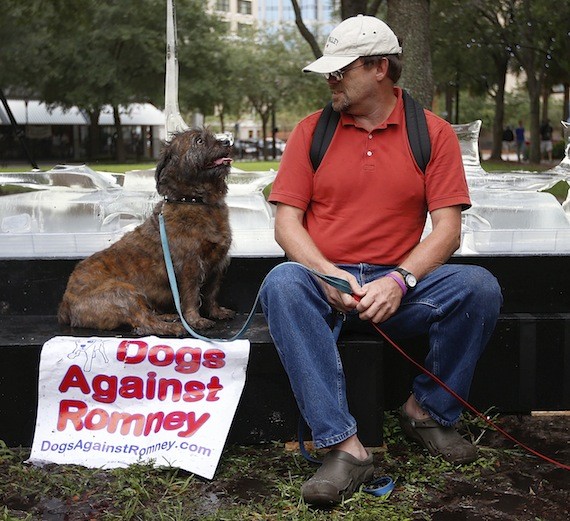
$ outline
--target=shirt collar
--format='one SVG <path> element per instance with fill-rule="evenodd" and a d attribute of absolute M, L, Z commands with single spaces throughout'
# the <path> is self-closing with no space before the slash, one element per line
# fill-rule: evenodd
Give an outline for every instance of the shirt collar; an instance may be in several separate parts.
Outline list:
<path fill-rule="evenodd" d="M 393 110 L 385 121 L 375 129 L 385 129 L 389 125 L 400 125 L 403 123 L 404 111 L 402 93 L 402 89 L 399 87 L 394 87 L 394 93 L 398 99 Z M 353 116 L 342 112 L 340 120 L 343 126 L 354 126 L 358 128 L 358 126 Z"/>

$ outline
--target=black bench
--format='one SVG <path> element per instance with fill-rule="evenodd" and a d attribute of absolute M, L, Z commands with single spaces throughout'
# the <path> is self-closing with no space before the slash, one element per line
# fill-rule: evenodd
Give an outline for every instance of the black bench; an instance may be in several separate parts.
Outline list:
<path fill-rule="evenodd" d="M 569 257 L 455 257 L 452 262 L 473 263 L 485 266 L 497 276 L 504 290 L 505 306 L 490 345 L 480 361 L 471 392 L 471 403 L 483 410 L 493 406 L 500 412 L 528 413 L 532 410 L 560 410 L 570 408 L 570 275 L 567 268 Z M 116 333 L 62 327 L 57 322 L 55 313 L 69 274 L 78 260 L 26 260 L 8 259 L 0 262 L 0 438 L 10 446 L 31 445 L 37 400 L 37 381 L 40 351 L 44 342 L 57 335 L 90 336 L 116 335 Z M 397 408 L 406 398 L 411 380 L 418 372 L 374 332 L 342 334 L 339 346 L 345 367 L 350 406 L 358 421 L 360 435 L 367 446 L 382 445 L 383 411 Z M 244 444 L 294 439 L 296 435 L 298 412 L 286 377 L 274 348 L 263 317 L 258 312 L 247 335 L 252 345 L 246 385 L 230 435 L 230 441 Z M 264 275 L 282 259 L 273 258 L 237 258 L 232 261 L 221 295 L 222 302 L 241 314 L 212 333 L 218 336 L 230 336 L 243 323 Z M 426 350 L 426 339 L 420 338 L 400 343 L 408 353 L 421 361 Z"/>

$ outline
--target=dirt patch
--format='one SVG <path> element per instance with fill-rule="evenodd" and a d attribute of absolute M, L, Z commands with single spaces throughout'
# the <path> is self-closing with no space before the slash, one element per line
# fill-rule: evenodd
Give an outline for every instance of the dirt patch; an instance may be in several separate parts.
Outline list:
<path fill-rule="evenodd" d="M 568 506 L 570 502 L 570 472 L 534 457 L 521 449 L 513 449 L 514 445 L 500 434 L 493 432 L 485 435 L 482 449 L 485 454 L 485 447 L 499 449 L 495 452 L 497 459 L 492 468 L 482 471 L 480 476 L 469 479 L 463 474 L 451 473 L 446 476 L 444 487 L 433 490 L 424 507 L 434 521 L 461 520 L 568 520 Z M 570 416 L 545 417 L 510 416 L 502 419 L 501 424 L 510 434 L 530 447 L 567 465 L 570 461 Z"/>
<path fill-rule="evenodd" d="M 330 511 L 313 510 L 299 501 L 299 486 L 315 472 L 315 467 L 295 453 L 284 450 L 282 444 L 227 448 L 214 481 L 205 481 L 177 469 L 157 469 L 141 466 L 105 471 L 74 466 L 49 465 L 41 469 L 22 464 L 30 452 L 25 449 L 3 449 L 0 453 L 0 521 L 9 521 L 18 519 L 62 521 L 121 519 L 232 520 L 252 519 L 345 520 L 423 520 L 446 521 L 476 520 L 567 521 L 570 501 L 570 473 L 520 450 L 498 433 L 485 432 L 479 445 L 481 456 L 477 462 L 463 467 L 455 467 L 438 458 L 432 458 L 402 437 L 394 417 L 386 420 L 388 446 L 375 454 L 376 478 L 387 474 L 395 480 L 396 487 L 390 496 L 382 499 L 360 492 L 350 501 Z M 522 442 L 565 464 L 570 463 L 570 416 L 507 416 L 500 419 L 501 426 Z M 477 436 L 481 433 L 476 426 L 470 425 L 471 436 Z"/>

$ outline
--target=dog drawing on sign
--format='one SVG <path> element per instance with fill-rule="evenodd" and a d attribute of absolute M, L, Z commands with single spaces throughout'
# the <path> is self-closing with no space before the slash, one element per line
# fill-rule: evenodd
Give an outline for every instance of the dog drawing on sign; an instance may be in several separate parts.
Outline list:
<path fill-rule="evenodd" d="M 97 339 L 86 339 L 81 341 L 77 340 L 75 343 L 75 348 L 67 355 L 69 359 L 74 359 L 83 355 L 84 359 L 83 369 L 86 373 L 91 371 L 94 359 L 101 358 L 106 363 L 110 362 L 105 351 L 104 341 Z"/>
<path fill-rule="evenodd" d="M 213 326 L 215 320 L 233 318 L 236 313 L 217 304 L 217 298 L 223 275 L 229 263 L 228 253 L 231 242 L 229 212 L 225 199 L 227 188 L 226 180 L 230 170 L 229 143 L 217 139 L 208 129 L 193 129 L 176 134 L 163 148 L 155 173 L 157 191 L 164 198 L 155 207 L 152 214 L 143 223 L 106 249 L 96 253 L 80 262 L 71 274 L 58 311 L 58 322 L 76 327 L 110 330 L 127 327 L 139 335 L 184 336 L 185 330 L 174 310 L 173 296 L 170 287 L 162 249 L 159 226 L 159 213 L 163 215 L 174 269 L 179 288 L 181 308 L 185 320 L 192 328 L 202 330 Z"/>

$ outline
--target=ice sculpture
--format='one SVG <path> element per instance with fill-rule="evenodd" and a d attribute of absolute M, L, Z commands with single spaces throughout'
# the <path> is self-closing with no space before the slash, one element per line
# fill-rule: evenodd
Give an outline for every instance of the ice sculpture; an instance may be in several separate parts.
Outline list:
<path fill-rule="evenodd" d="M 0 173 L 0 200 L 0 258 L 29 258 L 62 257 L 81 258 L 107 246 L 139 224 L 150 214 L 159 197 L 155 189 L 154 170 L 128 172 L 123 179 L 117 179 L 110 173 L 94 171 L 85 166 L 60 166 L 46 172 Z M 230 221 L 233 233 L 232 256 L 269 256 L 282 255 L 282 251 L 275 242 L 273 236 L 273 212 L 262 191 L 275 178 L 275 172 L 244 173 L 234 169 L 229 177 L 229 190 L 227 200 L 230 207 Z"/>
<path fill-rule="evenodd" d="M 460 145 L 464 167 L 467 175 L 472 176 L 484 175 L 486 173 L 481 166 L 480 162 L 479 147 L 479 136 L 482 123 L 481 119 L 470 123 L 452 125 L 453 128 L 458 138 Z"/>
<path fill-rule="evenodd" d="M 95 171 L 84 166 L 58 166 L 48 172 L 0 173 L 0 258 L 84 257 L 111 244 L 146 218 L 158 200 L 153 170 L 127 172 L 124 176 Z M 567 186 L 570 178 L 570 135 L 568 123 L 563 123 L 567 145 L 565 158 L 553 169 L 540 173 L 518 172 L 488 173 L 480 166 L 479 137 L 481 121 L 452 126 L 459 140 L 473 205 L 464 215 L 461 246 L 455 255 L 570 254 L 570 196 L 561 204 L 547 190 L 560 183 Z M 229 179 L 228 201 L 233 238 L 231 256 L 282 256 L 283 252 L 273 238 L 274 214 L 264 195 L 276 172 L 258 172 L 248 173 L 232 169 Z M 167 135 L 188 127 L 180 115 L 178 104 L 178 70 L 175 14 L 171 0 L 167 4 L 167 32 L 165 105 Z M 429 216 L 424 231 L 424 236 L 432 229 Z"/>
<path fill-rule="evenodd" d="M 472 208 L 463 213 L 463 223 L 461 247 L 458 254 L 512 255 L 527 254 L 570 254 L 570 204 L 560 204 L 553 194 L 546 192 L 559 183 L 567 187 L 570 179 L 570 137 L 567 131 L 569 125 L 563 122 L 566 133 L 566 155 L 558 166 L 550 170 L 542 172 L 517 171 L 488 173 L 481 168 L 478 157 L 473 148 L 478 141 L 478 129 L 474 124 L 454 126 L 462 145 L 462 153 L 472 201 Z M 429 230 L 429 220 L 424 233 Z M 468 142 L 472 144 L 472 148 L 467 147 Z"/>

